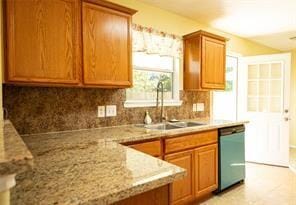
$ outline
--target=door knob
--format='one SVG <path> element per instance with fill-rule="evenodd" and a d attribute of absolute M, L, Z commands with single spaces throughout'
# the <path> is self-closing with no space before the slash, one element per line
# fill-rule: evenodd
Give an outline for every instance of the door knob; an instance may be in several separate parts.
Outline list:
<path fill-rule="evenodd" d="M 291 118 L 287 117 L 285 117 L 284 120 L 287 121 L 291 120 Z"/>
<path fill-rule="evenodd" d="M 287 109 L 285 109 L 284 112 L 287 113 L 290 111 Z"/>

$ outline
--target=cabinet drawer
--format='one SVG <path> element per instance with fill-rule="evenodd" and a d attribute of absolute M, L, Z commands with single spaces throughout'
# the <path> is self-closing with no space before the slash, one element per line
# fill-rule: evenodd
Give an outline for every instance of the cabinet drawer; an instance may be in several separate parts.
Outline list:
<path fill-rule="evenodd" d="M 165 154 L 170 153 L 182 150 L 188 149 L 205 145 L 209 144 L 216 143 L 218 139 L 218 131 L 216 130 L 210 130 L 212 131 L 208 131 L 192 134 L 186 135 L 178 137 L 167 139 L 165 141 Z"/>
<path fill-rule="evenodd" d="M 161 154 L 161 145 L 160 140 L 156 140 L 154 141 L 146 142 L 130 145 L 128 146 L 130 147 L 137 150 L 153 156 L 160 156 Z"/>

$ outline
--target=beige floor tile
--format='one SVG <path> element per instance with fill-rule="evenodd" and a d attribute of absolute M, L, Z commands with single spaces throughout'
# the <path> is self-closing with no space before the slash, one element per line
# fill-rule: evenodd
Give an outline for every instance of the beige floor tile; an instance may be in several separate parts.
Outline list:
<path fill-rule="evenodd" d="M 296 172 L 296 148 L 290 148 L 290 165 Z"/>
<path fill-rule="evenodd" d="M 296 205 L 296 173 L 292 172 L 289 168 L 285 168 L 272 166 L 249 163 L 247 163 L 246 168 L 246 178 L 245 183 L 236 186 L 216 196 L 215 196 L 204 202 L 200 204 L 204 205 Z"/>

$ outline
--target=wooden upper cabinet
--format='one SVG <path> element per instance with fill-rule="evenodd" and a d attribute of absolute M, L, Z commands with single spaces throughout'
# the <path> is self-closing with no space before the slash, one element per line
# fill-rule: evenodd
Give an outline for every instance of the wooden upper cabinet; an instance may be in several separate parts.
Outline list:
<path fill-rule="evenodd" d="M 131 49 L 131 19 L 132 15 L 136 11 L 125 8 L 116 7 L 116 9 L 112 8 L 107 3 L 100 4 L 101 1 L 93 1 L 83 2 L 82 8 L 83 22 L 83 82 L 87 85 L 93 85 L 105 87 L 130 87 L 132 84 L 132 66 L 131 57 L 132 53 Z"/>
<path fill-rule="evenodd" d="M 225 90 L 225 68 L 226 64 L 225 60 L 226 56 L 226 39 L 222 37 L 203 31 L 200 31 L 184 36 L 184 90 Z"/>
<path fill-rule="evenodd" d="M 8 0 L 6 3 L 6 55 L 6 64 L 5 81 L 8 83 L 22 83 L 45 84 L 79 84 L 79 71 L 81 67 L 81 54 L 79 46 L 81 41 L 80 36 L 80 2 L 76 0 L 41 0 L 37 1 L 33 0 Z"/>
<path fill-rule="evenodd" d="M 186 169 L 187 173 L 186 177 L 183 178 L 172 183 L 170 187 L 170 204 L 175 205 L 187 204 L 188 203 L 193 201 L 195 196 L 194 195 L 194 153 L 193 149 L 188 151 L 180 152 L 173 154 L 172 154 L 165 156 L 165 160 L 171 163 Z"/>
<path fill-rule="evenodd" d="M 132 15 L 137 11 L 103 0 L 7 0 L 5 8 L 6 24 L 6 50 L 5 83 L 16 84 L 22 84 L 60 86 L 110 87 L 114 88 L 129 87 L 132 85 L 131 45 L 131 21 Z"/>
<path fill-rule="evenodd" d="M 225 42 L 223 41 L 208 37 L 204 36 L 202 36 L 202 58 L 201 60 L 202 64 L 202 68 L 201 75 L 202 73 L 201 82 L 201 87 L 205 89 L 225 89 L 225 59 L 226 55 L 225 50 Z"/>
<path fill-rule="evenodd" d="M 195 149 L 195 189 L 196 197 L 199 197 L 204 195 L 210 193 L 218 188 L 218 147 L 217 143 L 215 144 L 205 146 Z"/>

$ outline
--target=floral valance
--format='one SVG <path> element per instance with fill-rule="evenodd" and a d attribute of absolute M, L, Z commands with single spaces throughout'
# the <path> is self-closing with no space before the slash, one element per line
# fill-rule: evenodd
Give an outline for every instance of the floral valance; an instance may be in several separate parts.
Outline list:
<path fill-rule="evenodd" d="M 136 52 L 145 52 L 151 54 L 158 54 L 164 56 L 166 56 L 181 57 L 182 53 L 182 49 L 183 45 L 181 37 L 156 30 L 155 29 L 141 26 L 142 25 L 133 24 L 133 51 Z"/>

